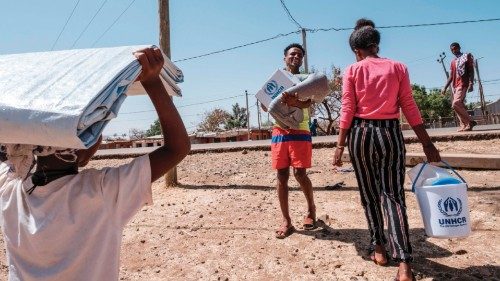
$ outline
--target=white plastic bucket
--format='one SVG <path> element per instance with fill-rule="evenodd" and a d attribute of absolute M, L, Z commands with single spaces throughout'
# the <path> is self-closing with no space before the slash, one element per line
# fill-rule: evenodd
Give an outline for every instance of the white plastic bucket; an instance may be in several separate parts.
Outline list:
<path fill-rule="evenodd" d="M 425 183 L 425 178 L 419 180 L 426 165 L 428 169 L 440 168 L 424 163 L 413 168 L 409 173 L 413 183 L 413 190 L 417 198 L 427 236 L 439 238 L 448 238 L 467 237 L 471 232 L 471 223 L 469 217 L 469 211 L 467 195 L 467 185 L 463 178 L 445 163 L 460 179 L 461 183 L 441 185 L 416 185 L 416 183 Z M 431 172 L 427 172 L 427 176 L 434 177 Z M 414 168 L 419 171 L 416 176 Z"/>

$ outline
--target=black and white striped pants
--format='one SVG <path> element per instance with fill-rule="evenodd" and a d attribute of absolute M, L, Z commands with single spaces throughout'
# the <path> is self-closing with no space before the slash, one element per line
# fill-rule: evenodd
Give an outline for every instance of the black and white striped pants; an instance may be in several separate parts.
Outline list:
<path fill-rule="evenodd" d="M 362 203 L 368 223 L 372 244 L 388 244 L 392 254 L 392 258 L 398 261 L 411 261 L 412 248 L 409 239 L 409 229 L 406 211 L 405 196 L 403 187 L 405 175 L 405 148 L 402 134 L 398 120 L 369 120 L 354 118 L 348 141 L 349 152 L 359 187 Z M 382 213 L 383 206 L 388 227 L 388 242 L 384 234 L 384 221 Z"/>

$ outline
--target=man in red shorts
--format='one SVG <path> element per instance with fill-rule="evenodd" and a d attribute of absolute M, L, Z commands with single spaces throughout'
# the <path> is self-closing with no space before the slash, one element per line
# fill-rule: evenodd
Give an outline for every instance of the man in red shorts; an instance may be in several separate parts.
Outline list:
<path fill-rule="evenodd" d="M 287 105 L 302 108 L 303 110 L 304 119 L 300 125 L 299 130 L 285 129 L 277 125 L 273 128 L 271 149 L 272 153 L 272 167 L 277 170 L 277 177 L 278 181 L 277 188 L 278 196 L 283 219 L 281 226 L 276 231 L 276 238 L 283 239 L 292 234 L 294 230 L 289 213 L 288 196 L 289 190 L 288 185 L 288 181 L 290 173 L 290 166 L 293 167 L 293 173 L 295 178 L 299 183 L 307 201 L 308 211 L 303 222 L 303 227 L 308 230 L 315 228 L 316 218 L 316 212 L 313 195 L 312 184 L 306 173 L 306 169 L 311 167 L 312 149 L 312 144 L 311 135 L 309 129 L 309 108 L 311 105 L 311 101 L 302 101 L 298 100 L 294 93 L 284 93 L 284 101 Z M 305 51 L 300 44 L 291 44 L 285 48 L 284 55 L 285 69 L 293 74 L 299 74 L 299 69 L 302 64 L 303 58 Z"/>
<path fill-rule="evenodd" d="M 474 60 L 472 54 L 468 53 L 462 53 L 459 43 L 455 42 L 450 45 L 450 51 L 457 57 L 452 60 L 450 70 L 450 76 L 442 92 L 445 96 L 447 88 L 452 84 L 453 88 L 453 101 L 452 106 L 460 122 L 460 127 L 457 131 L 471 131 L 477 123 L 471 119 L 468 113 L 464 102 L 467 92 L 473 92 L 474 74 Z"/>

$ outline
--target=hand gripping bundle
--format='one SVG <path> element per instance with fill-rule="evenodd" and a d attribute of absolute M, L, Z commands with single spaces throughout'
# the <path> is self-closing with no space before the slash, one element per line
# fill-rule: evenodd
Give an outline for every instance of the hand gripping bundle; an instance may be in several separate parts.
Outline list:
<path fill-rule="evenodd" d="M 298 75 L 293 75 L 283 70 L 277 70 L 268 80 L 260 91 L 256 94 L 256 98 L 265 106 L 267 107 L 269 112 L 280 126 L 286 129 L 298 129 L 300 124 L 303 120 L 303 111 L 299 108 L 289 106 L 282 102 L 282 93 L 286 92 L 297 95 L 300 100 L 311 100 L 317 103 L 322 102 L 329 93 L 328 80 L 324 74 L 314 73 L 307 75 L 300 74 Z"/>

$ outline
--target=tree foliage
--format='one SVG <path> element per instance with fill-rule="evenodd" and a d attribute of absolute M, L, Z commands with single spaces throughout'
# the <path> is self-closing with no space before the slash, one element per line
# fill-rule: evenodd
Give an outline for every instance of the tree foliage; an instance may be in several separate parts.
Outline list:
<path fill-rule="evenodd" d="M 135 128 L 131 128 L 129 131 L 129 138 L 132 140 L 136 140 L 144 138 L 146 136 L 146 132 L 143 130 L 142 130 Z"/>
<path fill-rule="evenodd" d="M 437 119 L 440 117 L 452 117 L 453 115 L 450 98 L 449 96 L 442 96 L 439 89 L 433 89 L 429 91 L 422 85 L 412 84 L 412 90 L 413 96 L 421 112 L 422 118 L 427 119 Z"/>
<path fill-rule="evenodd" d="M 237 103 L 232 106 L 232 112 L 227 120 L 225 124 L 225 128 L 227 129 L 240 128 L 246 128 L 247 126 L 247 112 L 246 108 L 240 107 L 238 103 Z"/>
<path fill-rule="evenodd" d="M 154 123 L 150 125 L 150 128 L 146 131 L 145 136 L 148 137 L 158 135 L 162 135 L 161 126 L 158 118 Z"/>
<path fill-rule="evenodd" d="M 199 124 L 198 125 L 198 131 L 209 132 L 219 132 L 224 130 L 227 122 L 231 117 L 231 115 L 226 111 L 222 109 L 217 108 L 213 110 L 205 112 L 204 114 L 203 121 Z"/>

